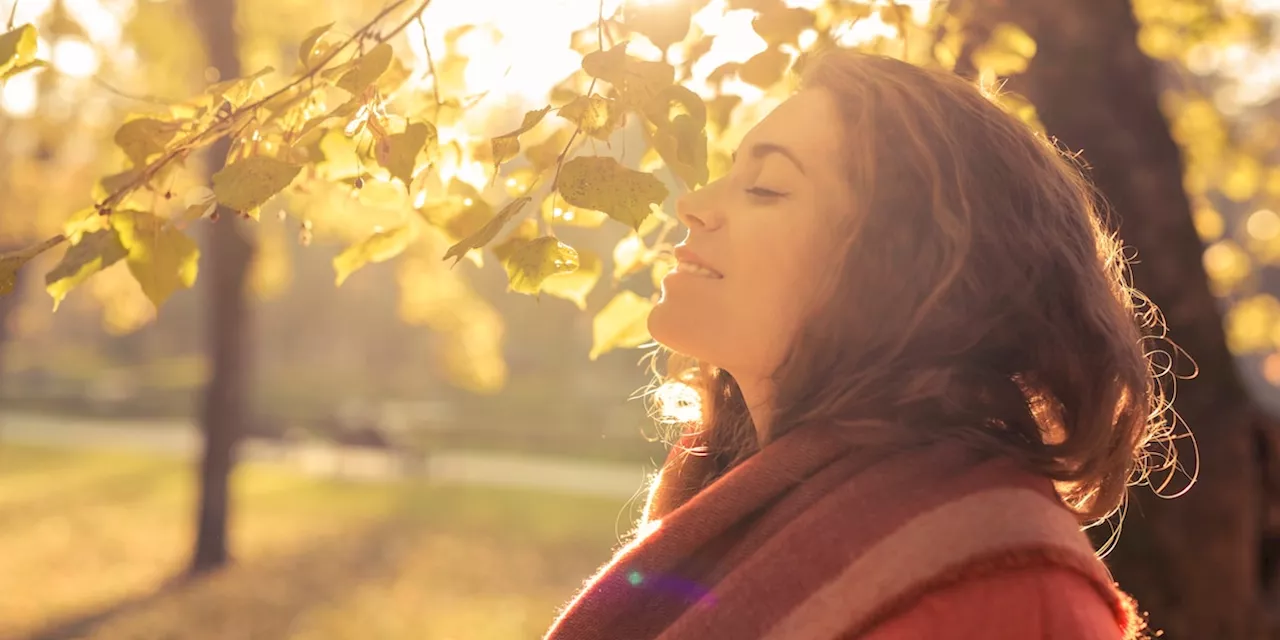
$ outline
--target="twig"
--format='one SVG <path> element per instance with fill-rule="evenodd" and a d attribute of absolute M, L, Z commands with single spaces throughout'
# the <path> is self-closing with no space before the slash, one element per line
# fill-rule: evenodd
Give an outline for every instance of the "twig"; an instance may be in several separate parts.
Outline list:
<path fill-rule="evenodd" d="M 581 119 L 572 135 L 557 158 L 557 167 L 551 185 L 553 198 L 558 197 L 558 180 L 566 158 L 582 129 Z M 597 34 L 599 39 L 597 44 L 599 52 L 604 50 L 604 43 L 601 37 L 603 30 L 603 11 L 604 1 L 600 0 L 598 4 Z M 593 93 L 598 79 L 593 77 L 586 94 L 589 98 Z M 553 207 L 555 202 L 553 199 Z"/>
<path fill-rule="evenodd" d="M 383 19 L 392 12 L 408 3 L 410 0 L 395 0 L 340 45 L 332 49 L 308 72 L 262 99 L 236 109 L 206 129 L 191 134 L 142 170 L 137 177 L 111 194 L 97 205 L 98 212 L 105 215 L 129 193 L 148 183 L 159 171 L 178 158 L 185 158 L 192 149 L 210 140 L 218 138 L 231 128 L 241 114 L 255 110 L 313 78 L 351 44 L 361 40 Z M 418 8 L 411 16 L 389 32 L 374 39 L 380 43 L 389 40 L 400 33 L 429 6 L 431 0 L 423 0 Z M 25 251 L 35 250 L 37 254 L 67 241 L 66 235 L 58 234 Z M 16 1 L 11 14 L 11 22 L 16 12 Z"/>
<path fill-rule="evenodd" d="M 91 80 L 107 91 L 123 98 L 136 101 L 163 106 L 167 106 L 173 102 L 153 96 L 128 93 L 114 86 L 97 76 L 92 76 Z"/>
<path fill-rule="evenodd" d="M 210 128 L 194 133 L 176 144 L 174 148 L 147 166 L 137 177 L 108 196 L 99 206 L 100 211 L 108 211 L 128 193 L 147 183 L 163 168 L 177 158 L 186 154 L 193 148 L 221 136 L 226 123 L 235 121 L 239 115 L 259 108 L 314 77 L 351 44 L 361 41 L 372 29 L 379 22 L 392 12 L 406 4 L 410 0 L 397 0 L 381 11 L 368 23 L 354 33 L 340 45 L 332 49 L 305 74 L 263 98 L 235 110 Z M 423 0 L 417 11 L 391 31 L 376 38 L 376 42 L 385 42 L 401 32 L 428 7 L 432 0 Z"/>
<path fill-rule="evenodd" d="M 418 21 L 422 31 L 422 39 L 428 65 L 428 71 L 431 75 L 432 79 L 432 87 L 435 100 L 438 106 L 443 104 L 439 88 L 440 79 L 437 73 L 433 58 L 428 41 L 426 26 L 421 13 L 418 13 Z"/>
<path fill-rule="evenodd" d="M 14 29 L 15 24 L 16 20 L 16 14 L 19 3 L 20 0 L 14 0 L 9 17 L 8 18 L 6 27 L 6 31 L 10 31 Z"/>

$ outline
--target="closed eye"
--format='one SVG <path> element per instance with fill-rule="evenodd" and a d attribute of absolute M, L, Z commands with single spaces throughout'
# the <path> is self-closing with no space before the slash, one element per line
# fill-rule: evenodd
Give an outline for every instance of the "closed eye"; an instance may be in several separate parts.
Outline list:
<path fill-rule="evenodd" d="M 759 187 L 754 187 L 746 190 L 748 194 L 759 198 L 770 199 L 775 199 L 783 197 L 788 194 L 776 191 Z"/>

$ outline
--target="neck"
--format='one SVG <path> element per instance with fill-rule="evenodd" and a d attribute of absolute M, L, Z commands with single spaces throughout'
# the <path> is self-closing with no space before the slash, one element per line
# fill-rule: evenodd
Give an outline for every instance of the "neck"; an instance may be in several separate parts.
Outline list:
<path fill-rule="evenodd" d="M 773 402 L 774 394 L 774 387 L 772 381 L 766 378 L 751 377 L 739 378 L 734 376 L 754 425 L 758 441 L 762 446 L 769 440 L 768 435 L 772 422 L 774 406 Z"/>

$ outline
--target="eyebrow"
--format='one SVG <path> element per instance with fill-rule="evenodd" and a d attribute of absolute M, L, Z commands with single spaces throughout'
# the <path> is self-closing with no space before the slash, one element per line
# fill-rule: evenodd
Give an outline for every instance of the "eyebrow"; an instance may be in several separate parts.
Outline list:
<path fill-rule="evenodd" d="M 771 154 L 778 154 L 784 156 L 794 164 L 801 174 L 805 174 L 804 164 L 801 163 L 796 154 L 786 147 L 775 143 L 757 143 L 751 147 L 750 152 L 752 157 L 759 159 Z M 735 150 L 730 159 L 736 162 L 738 154 Z"/>

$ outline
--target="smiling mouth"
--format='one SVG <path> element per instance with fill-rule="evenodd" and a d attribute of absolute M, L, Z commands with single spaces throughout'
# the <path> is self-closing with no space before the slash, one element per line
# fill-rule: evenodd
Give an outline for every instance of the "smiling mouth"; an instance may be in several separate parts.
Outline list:
<path fill-rule="evenodd" d="M 724 276 L 717 271 L 696 263 L 684 261 L 679 261 L 675 269 L 676 273 L 684 274 L 712 279 L 722 279 Z"/>

